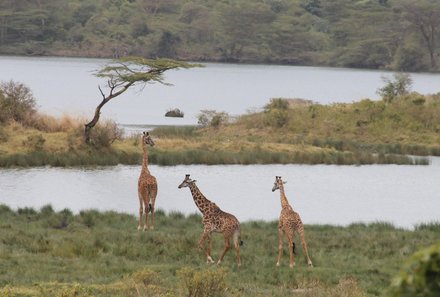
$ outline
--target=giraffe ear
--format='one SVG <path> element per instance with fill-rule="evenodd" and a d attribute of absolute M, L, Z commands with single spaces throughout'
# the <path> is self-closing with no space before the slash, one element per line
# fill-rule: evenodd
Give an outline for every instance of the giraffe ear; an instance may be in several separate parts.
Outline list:
<path fill-rule="evenodd" d="M 143 131 L 143 135 L 145 135 L 145 131 Z"/>
<path fill-rule="evenodd" d="M 149 132 L 146 132 L 146 135 L 149 136 Z"/>
<path fill-rule="evenodd" d="M 287 182 L 288 181 L 283 181 L 283 184 L 286 184 Z"/>
<path fill-rule="evenodd" d="M 193 183 L 197 182 L 195 181 L 197 180 L 192 180 Z"/>

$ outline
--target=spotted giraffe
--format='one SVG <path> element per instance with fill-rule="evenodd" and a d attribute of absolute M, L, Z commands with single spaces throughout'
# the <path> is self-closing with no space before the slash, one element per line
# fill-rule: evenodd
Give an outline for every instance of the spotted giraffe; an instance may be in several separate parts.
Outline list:
<path fill-rule="evenodd" d="M 226 253 L 230 247 L 230 239 L 233 238 L 235 248 L 237 252 L 237 265 L 241 267 L 240 250 L 240 245 L 242 244 L 240 232 L 240 226 L 239 222 L 235 216 L 221 210 L 217 205 L 206 198 L 200 191 L 195 182 L 197 181 L 191 179 L 188 173 L 185 178 L 178 188 L 189 187 L 190 190 L 195 203 L 203 215 L 202 223 L 204 224 L 204 230 L 198 244 L 199 248 L 205 251 L 207 259 L 207 263 L 215 263 L 211 256 L 211 249 L 212 247 L 211 236 L 213 232 L 218 232 L 223 234 L 224 238 L 224 248 L 218 260 L 217 265 L 221 263 Z M 204 246 L 205 240 L 209 241 L 205 250 Z"/>
<path fill-rule="evenodd" d="M 276 176 L 276 178 L 272 191 L 273 192 L 278 189 L 280 190 L 280 194 L 281 204 L 282 209 L 280 215 L 278 227 L 278 253 L 277 266 L 279 266 L 283 250 L 283 234 L 287 237 L 288 241 L 290 257 L 290 267 L 295 266 L 294 249 L 295 246 L 294 241 L 294 236 L 295 232 L 298 232 L 300 237 L 305 257 L 309 266 L 313 267 L 312 261 L 309 257 L 307 248 L 307 244 L 305 240 L 304 227 L 300 217 L 298 213 L 293 210 L 288 201 L 285 195 L 284 186 L 285 182 L 283 182 L 281 176 Z"/>
<path fill-rule="evenodd" d="M 150 229 L 154 229 L 154 211 L 156 198 L 158 190 L 157 182 L 155 177 L 150 174 L 148 167 L 148 146 L 154 146 L 155 144 L 148 132 L 143 132 L 142 138 L 143 156 L 143 160 L 141 173 L 138 180 L 138 195 L 140 204 L 139 213 L 140 216 L 139 221 L 138 230 L 142 230 L 143 213 L 145 210 L 145 223 L 143 229 L 144 231 L 148 229 L 148 214 L 151 210 L 151 222 Z"/>

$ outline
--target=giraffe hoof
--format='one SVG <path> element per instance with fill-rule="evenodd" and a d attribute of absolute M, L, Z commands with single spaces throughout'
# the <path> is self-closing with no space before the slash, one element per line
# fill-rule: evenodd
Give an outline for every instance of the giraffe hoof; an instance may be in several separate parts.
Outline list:
<path fill-rule="evenodd" d="M 215 262 L 214 261 L 209 255 L 207 258 L 207 264 L 211 264 Z"/>
<path fill-rule="evenodd" d="M 143 228 L 143 231 L 147 231 L 148 229 L 149 228 L 145 225 Z"/>
<path fill-rule="evenodd" d="M 154 230 L 154 226 L 150 226 L 149 229 Z"/>
<path fill-rule="evenodd" d="M 139 225 L 138 227 L 137 227 L 138 232 L 139 231 L 143 228 Z"/>
<path fill-rule="evenodd" d="M 277 261 L 276 266 L 279 267 L 280 265 L 279 261 L 278 263 Z"/>
<path fill-rule="evenodd" d="M 220 259 L 217 263 L 217 265 L 220 265 L 221 263 Z"/>

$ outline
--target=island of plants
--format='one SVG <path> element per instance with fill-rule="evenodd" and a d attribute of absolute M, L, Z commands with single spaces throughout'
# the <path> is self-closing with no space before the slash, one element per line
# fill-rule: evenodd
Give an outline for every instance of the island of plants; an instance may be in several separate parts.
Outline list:
<path fill-rule="evenodd" d="M 358 102 L 323 105 L 306 100 L 277 98 L 269 101 L 261 111 L 247 114 L 234 118 L 223 112 L 204 110 L 198 115 L 199 125 L 179 127 L 158 127 L 151 132 L 157 143 L 150 153 L 150 163 L 161 165 L 196 164 L 270 164 L 277 163 L 358 165 L 363 164 L 429 164 L 428 159 L 419 156 L 440 155 L 440 94 L 426 95 L 396 89 L 393 81 L 382 89 L 383 100 L 373 100 L 365 99 Z M 2 84 L 0 91 L 0 167 L 57 166 L 84 166 L 130 164 L 141 164 L 140 134 L 125 135 L 122 129 L 112 120 L 101 121 L 94 127 L 89 143 L 84 141 L 84 124 L 88 121 L 68 116 L 58 118 L 40 113 L 35 107 L 35 101 L 30 90 L 21 83 L 10 82 Z"/>

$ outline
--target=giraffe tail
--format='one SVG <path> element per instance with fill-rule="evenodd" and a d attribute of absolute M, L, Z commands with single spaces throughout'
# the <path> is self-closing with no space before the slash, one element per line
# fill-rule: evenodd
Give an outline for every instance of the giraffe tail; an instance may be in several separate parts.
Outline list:
<path fill-rule="evenodd" d="M 244 242 L 241 240 L 241 236 L 240 229 L 238 229 L 234 231 L 233 238 L 234 243 L 235 247 L 242 246 Z"/>
<path fill-rule="evenodd" d="M 296 255 L 296 250 L 295 252 L 296 247 L 294 241 L 293 244 L 293 248 L 292 246 L 293 254 Z"/>
<path fill-rule="evenodd" d="M 152 205 L 153 204 L 149 203 L 148 208 L 148 212 L 152 212 Z"/>

